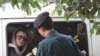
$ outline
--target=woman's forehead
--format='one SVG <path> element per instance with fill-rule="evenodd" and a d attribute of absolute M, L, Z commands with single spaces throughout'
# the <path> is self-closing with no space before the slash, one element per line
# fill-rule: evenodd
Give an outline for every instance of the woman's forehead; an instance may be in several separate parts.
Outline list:
<path fill-rule="evenodd" d="M 22 31 L 19 31 L 15 34 L 18 35 L 26 35 L 26 33 Z"/>

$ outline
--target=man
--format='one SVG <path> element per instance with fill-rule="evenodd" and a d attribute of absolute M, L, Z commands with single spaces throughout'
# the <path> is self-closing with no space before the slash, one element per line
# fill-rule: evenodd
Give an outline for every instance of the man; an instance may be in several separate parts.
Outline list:
<path fill-rule="evenodd" d="M 36 28 L 41 35 L 42 36 L 46 39 L 43 40 L 38 44 L 36 56 L 81 56 L 81 53 L 77 45 L 74 41 L 72 37 L 68 35 L 65 35 L 60 33 L 55 30 L 54 31 L 53 22 L 51 18 L 52 17 L 50 17 L 48 12 L 44 12 L 40 14 L 39 14 L 36 19 L 34 23 L 34 28 Z"/>

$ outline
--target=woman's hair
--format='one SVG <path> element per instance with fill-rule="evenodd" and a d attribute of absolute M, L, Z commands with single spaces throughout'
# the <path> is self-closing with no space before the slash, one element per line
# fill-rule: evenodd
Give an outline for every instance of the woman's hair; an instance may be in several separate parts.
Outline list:
<path fill-rule="evenodd" d="M 27 38 L 27 33 L 25 29 L 20 29 L 22 28 L 18 29 L 17 29 L 14 34 L 15 40 L 16 38 L 16 36 L 17 32 L 21 31 L 25 33 Z"/>

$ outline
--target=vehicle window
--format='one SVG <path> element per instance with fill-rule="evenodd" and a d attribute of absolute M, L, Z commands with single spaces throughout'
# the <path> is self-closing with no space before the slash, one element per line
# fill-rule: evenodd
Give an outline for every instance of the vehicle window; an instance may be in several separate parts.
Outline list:
<path fill-rule="evenodd" d="M 88 52 L 89 54 L 88 49 L 88 41 L 87 37 L 88 39 L 87 35 L 87 31 L 86 26 L 84 22 L 76 21 L 73 22 L 73 21 L 66 23 L 68 22 L 58 21 L 56 22 L 54 22 L 54 28 L 59 32 L 64 34 L 71 35 L 74 39 L 75 41 L 78 45 L 81 51 L 84 50 L 86 50 L 87 54 L 87 56 L 88 56 Z M 33 24 L 33 22 L 23 22 L 25 23 L 20 22 L 18 23 L 10 23 L 8 24 L 6 29 L 7 33 L 7 43 L 11 43 L 11 41 L 13 34 L 14 33 L 16 29 L 22 28 L 25 29 L 28 34 L 28 43 L 32 45 L 29 47 L 34 47 L 38 45 L 39 42 L 43 39 L 41 35 L 38 33 L 36 29 L 34 29 Z"/>
<path fill-rule="evenodd" d="M 61 33 L 65 34 L 70 35 L 74 38 L 75 41 L 78 45 L 81 51 L 84 50 L 86 50 L 87 53 L 86 56 L 89 56 L 88 51 L 88 41 L 87 37 L 88 39 L 87 34 L 86 24 L 84 22 L 76 21 L 74 22 L 68 22 L 70 23 L 62 22 L 55 22 L 55 29 Z"/>

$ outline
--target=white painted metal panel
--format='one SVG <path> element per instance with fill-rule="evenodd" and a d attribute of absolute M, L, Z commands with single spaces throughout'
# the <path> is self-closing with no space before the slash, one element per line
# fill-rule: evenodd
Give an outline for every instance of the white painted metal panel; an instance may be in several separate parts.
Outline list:
<path fill-rule="evenodd" d="M 0 18 L 0 56 L 2 56 L 2 49 L 3 51 L 2 44 L 2 20 Z"/>
<path fill-rule="evenodd" d="M 94 31 L 94 33 L 91 38 L 92 38 L 92 42 L 93 48 L 92 46 L 93 50 L 93 56 L 100 56 L 100 35 L 96 35 L 96 31 Z M 96 22 L 100 22 L 100 18 L 96 18 L 96 20 L 95 18 Z M 92 24 L 91 23 L 91 25 L 92 25 Z"/>

